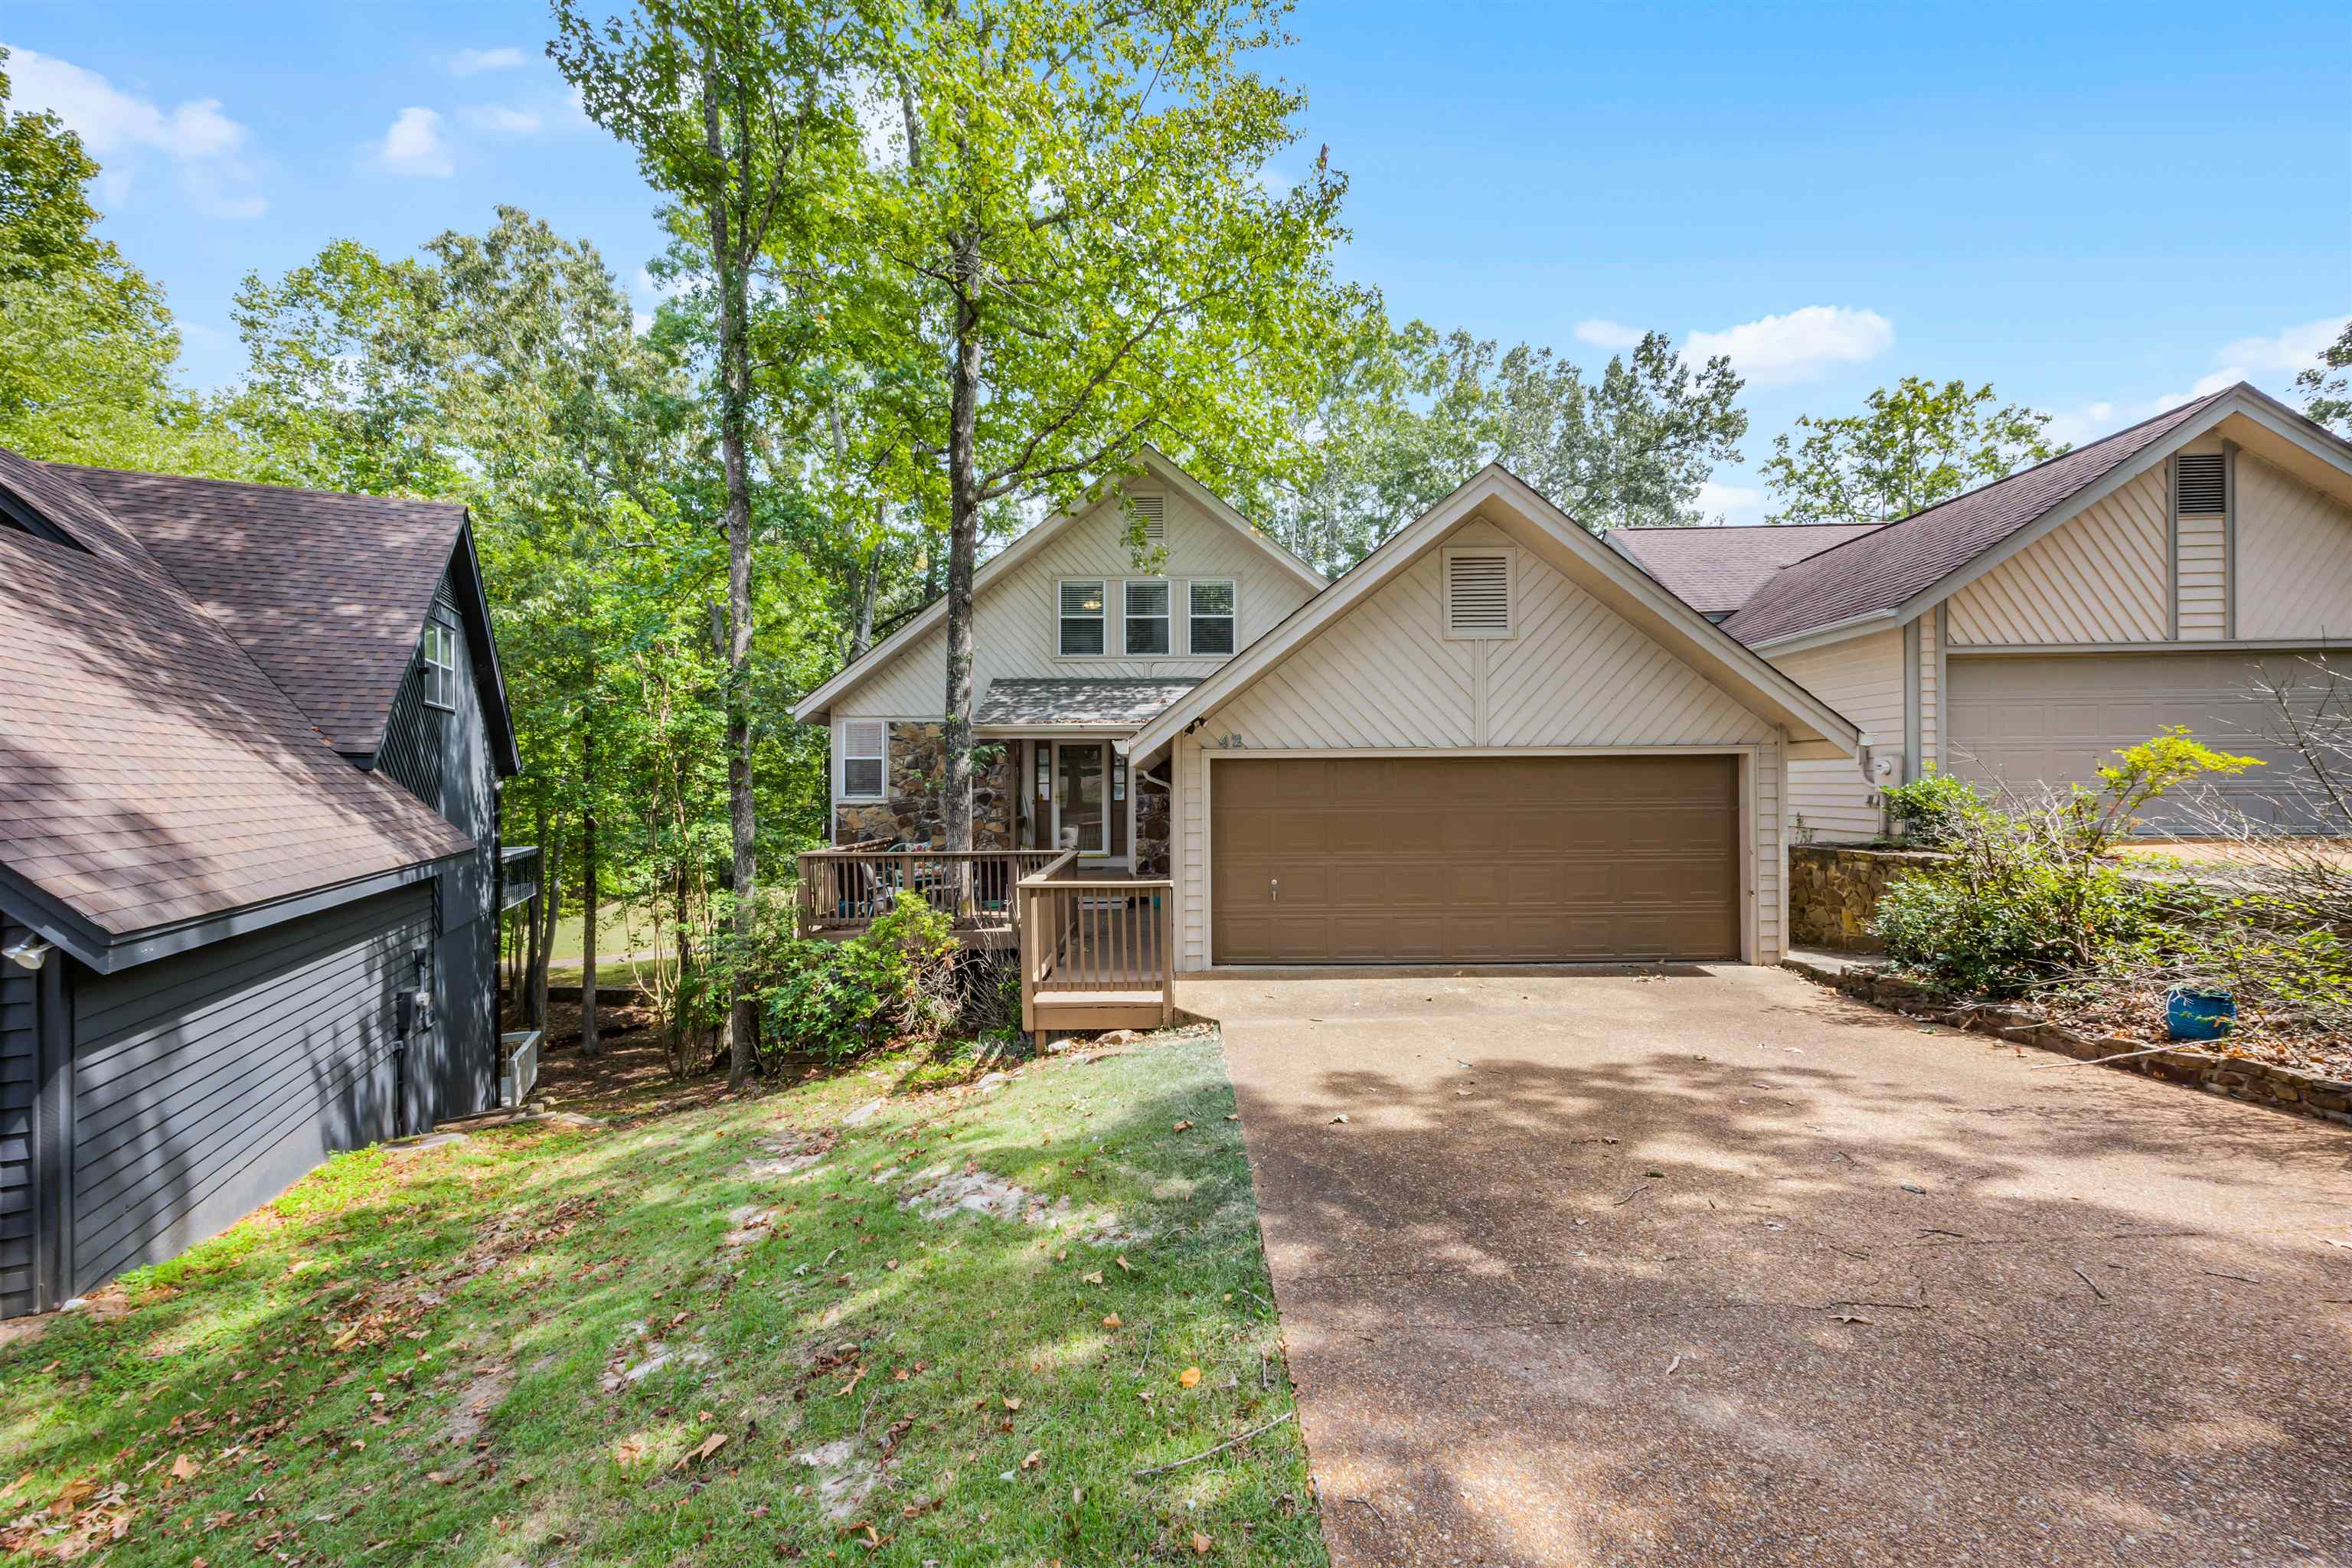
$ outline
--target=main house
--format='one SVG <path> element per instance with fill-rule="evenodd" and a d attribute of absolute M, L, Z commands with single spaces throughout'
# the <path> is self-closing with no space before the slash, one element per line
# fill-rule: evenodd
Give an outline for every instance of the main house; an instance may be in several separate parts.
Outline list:
<path fill-rule="evenodd" d="M 976 843 L 1001 849 L 1067 849 L 1093 868 L 1171 881 L 1171 946 L 1149 964 L 1189 971 L 1223 963 L 1604 959 L 1778 960 L 1783 943 L 1783 807 L 1791 763 L 1808 758 L 1855 770 L 1861 740 L 1854 725 L 1499 467 L 1488 467 L 1332 584 L 1279 548 L 1159 453 L 1146 450 L 1136 475 L 1030 531 L 982 568 L 975 582 L 975 726 L 987 750 L 976 793 Z M 795 717 L 831 726 L 835 842 L 936 845 L 945 664 L 943 609 L 937 603 L 803 700 Z"/>
<path fill-rule="evenodd" d="M 1801 760 L 1790 768 L 1790 823 L 1799 839 L 1832 842 L 1874 839 L 1884 831 L 1882 787 L 1938 768 L 1990 788 L 2084 784 L 2114 750 L 2179 723 L 2210 743 L 2264 760 L 2221 788 L 2243 810 L 2293 821 L 2301 812 L 2302 765 L 2271 689 L 2303 708 L 2324 700 L 2315 660 L 2352 635 L 2352 445 L 2244 384 L 2189 402 L 2044 463 L 1883 526 L 1617 531 L 1609 542 L 1862 728 L 1867 769 Z M 2159 802 L 2149 813 L 2150 826 L 2187 832 L 2204 826 L 2190 810 Z"/>
<path fill-rule="evenodd" d="M 46 1309 L 218 1230 L 278 1193 L 328 1153 L 488 1108 L 499 1095 L 498 915 L 534 891 L 530 853 L 500 851 L 498 783 L 519 768 L 478 566 L 462 507 L 68 467 L 0 456 L 0 1317 Z"/>

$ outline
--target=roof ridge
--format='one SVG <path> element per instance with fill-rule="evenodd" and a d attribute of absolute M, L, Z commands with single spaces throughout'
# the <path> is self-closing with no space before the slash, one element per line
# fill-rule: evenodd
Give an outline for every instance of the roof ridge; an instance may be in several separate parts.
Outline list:
<path fill-rule="evenodd" d="M 79 473 L 116 475 L 127 478 L 161 479 L 178 484 L 266 490 L 281 494 L 468 510 L 468 504 L 463 501 L 417 496 L 336 489 L 284 484 L 274 481 L 169 473 L 156 470 L 69 463 L 58 460 L 27 459 L 46 468 Z"/>

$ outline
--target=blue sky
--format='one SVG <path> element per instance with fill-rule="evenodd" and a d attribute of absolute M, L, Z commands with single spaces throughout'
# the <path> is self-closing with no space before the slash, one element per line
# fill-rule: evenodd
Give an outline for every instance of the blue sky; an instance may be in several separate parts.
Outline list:
<path fill-rule="evenodd" d="M 1728 351 L 1750 380 L 1748 464 L 1720 471 L 1709 500 L 1735 521 L 1761 515 L 1754 467 L 1798 413 L 1845 411 L 1901 374 L 1966 377 L 2056 414 L 2064 435 L 2081 440 L 2238 374 L 2278 393 L 2352 310 L 2352 19 L 2341 6 L 1832 6 L 1639 7 L 1302 0 L 1279 69 L 1311 93 L 1298 168 L 1324 143 L 1351 177 L 1349 274 L 1381 287 L 1398 314 L 1551 345 L 1596 368 L 1625 332 L 1657 326 L 1696 348 Z M 399 253 L 446 226 L 482 228 L 503 200 L 593 240 L 649 305 L 640 268 L 662 243 L 632 158 L 579 115 L 543 53 L 548 15 L 540 4 L 11 2 L 0 19 L 21 106 L 56 106 L 106 160 L 108 232 L 167 289 L 187 334 L 187 379 L 224 381 L 241 364 L 227 307 L 244 272 L 278 273 L 341 236 Z"/>

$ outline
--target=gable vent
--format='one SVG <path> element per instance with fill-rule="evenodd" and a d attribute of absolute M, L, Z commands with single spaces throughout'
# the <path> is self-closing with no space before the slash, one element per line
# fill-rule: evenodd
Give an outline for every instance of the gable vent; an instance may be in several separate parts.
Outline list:
<path fill-rule="evenodd" d="M 2179 515 L 2221 514 L 2226 510 L 2226 479 L 2224 456 L 2218 454 L 2183 455 L 2177 458 L 2176 498 Z"/>
<path fill-rule="evenodd" d="M 1165 497 L 1159 495 L 1139 495 L 1129 498 L 1135 510 L 1141 520 L 1146 542 L 1153 544 L 1163 543 L 1165 539 Z"/>
<path fill-rule="evenodd" d="M 1507 638 L 1512 637 L 1511 561 L 1508 552 L 1464 551 L 1445 556 L 1446 636 L 1456 638 Z"/>

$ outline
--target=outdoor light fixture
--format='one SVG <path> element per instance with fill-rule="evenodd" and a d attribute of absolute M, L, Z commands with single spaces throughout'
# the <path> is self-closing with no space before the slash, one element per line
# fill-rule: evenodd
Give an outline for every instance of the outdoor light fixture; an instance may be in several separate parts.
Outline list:
<path fill-rule="evenodd" d="M 28 970 L 39 970 L 50 950 L 50 944 L 37 937 L 29 937 L 23 941 L 0 950 L 0 955 L 22 968 Z"/>

